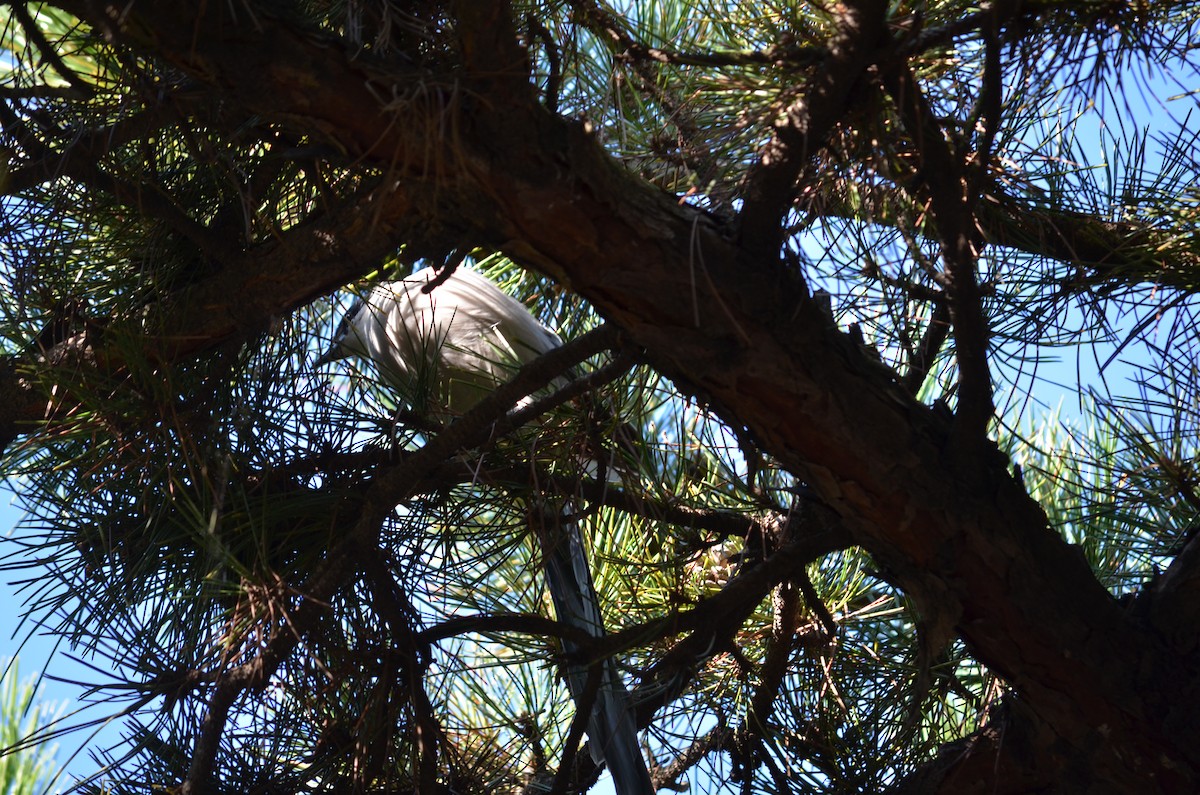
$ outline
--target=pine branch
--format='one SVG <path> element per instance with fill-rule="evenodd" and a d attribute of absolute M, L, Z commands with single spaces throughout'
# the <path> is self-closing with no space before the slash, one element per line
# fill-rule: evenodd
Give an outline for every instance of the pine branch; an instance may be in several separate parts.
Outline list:
<path fill-rule="evenodd" d="M 360 508 L 349 525 L 311 577 L 299 589 L 303 597 L 291 613 L 290 619 L 269 638 L 256 657 L 220 675 L 210 699 L 193 752 L 192 762 L 180 792 L 184 795 L 202 792 L 210 781 L 230 708 L 245 691 L 262 688 L 286 657 L 294 651 L 305 635 L 328 616 L 328 604 L 335 593 L 344 587 L 378 543 L 378 534 L 393 507 L 404 500 L 429 466 L 435 466 L 456 454 L 460 449 L 482 443 L 490 436 L 492 424 L 522 397 L 544 387 L 566 368 L 605 348 L 605 332 L 599 330 L 570 342 L 523 367 L 510 381 L 502 385 L 419 451 L 394 468 L 377 474 L 363 497 Z"/>
<path fill-rule="evenodd" d="M 946 267 L 944 278 L 959 370 L 959 400 L 955 420 L 955 433 L 962 450 L 976 450 L 986 442 L 988 427 L 994 415 L 990 369 L 988 364 L 990 331 L 984 313 L 976 274 L 979 240 L 973 210 L 977 200 L 970 195 L 965 163 L 958 159 L 908 65 L 895 64 L 883 71 L 883 80 L 916 144 L 921 160 L 920 177 L 928 192 L 931 208 L 937 221 Z"/>
<path fill-rule="evenodd" d="M 609 640 L 618 645 L 628 644 L 635 638 L 688 631 L 692 634 L 674 644 L 658 662 L 642 674 L 640 682 L 633 695 L 633 701 L 638 704 L 638 726 L 645 727 L 658 709 L 678 698 L 707 659 L 728 649 L 733 636 L 772 589 L 821 556 L 845 547 L 850 543 L 844 530 L 826 525 L 826 519 L 814 519 L 797 529 L 797 536 L 756 565 L 745 568 L 715 595 L 699 600 L 693 609 L 657 622 L 648 622 L 647 627 L 631 627 L 612 634 Z"/>
<path fill-rule="evenodd" d="M 91 99 L 95 94 L 95 88 L 66 65 L 55 46 L 48 41 L 40 28 L 31 16 L 25 3 L 21 2 L 5 3 L 10 8 L 14 18 L 18 21 L 28 39 L 38 51 L 40 60 L 51 65 L 55 72 L 69 84 L 73 92 L 71 97 L 83 100 Z"/>
<path fill-rule="evenodd" d="M 769 262 L 779 258 L 783 240 L 783 219 L 794 201 L 797 178 L 810 166 L 811 158 L 822 147 L 833 128 L 847 111 L 855 86 L 877 56 L 877 48 L 883 46 L 884 22 L 887 4 L 876 0 L 860 0 L 839 6 L 843 11 L 837 22 L 838 30 L 830 45 L 830 55 L 810 79 L 803 95 L 781 112 L 781 120 L 773 126 L 771 139 L 760 153 L 757 165 L 747 174 L 740 220 L 740 235 L 743 245 L 752 256 Z"/>
<path fill-rule="evenodd" d="M 772 598 L 773 615 L 770 639 L 759 672 L 759 683 L 749 703 L 740 728 L 737 732 L 736 754 L 740 757 L 739 763 L 747 773 L 747 777 L 758 765 L 759 750 L 768 731 L 768 723 L 775 699 L 787 673 L 792 651 L 797 619 L 799 614 L 800 592 L 796 586 L 786 581 L 776 587 Z"/>
<path fill-rule="evenodd" d="M 432 661 L 431 646 L 412 625 L 416 610 L 384 561 L 388 558 L 381 549 L 377 548 L 363 558 L 364 577 L 376 599 L 375 604 L 387 622 L 394 639 L 393 649 L 398 653 L 402 662 L 403 678 L 415 717 L 418 754 L 417 792 L 436 792 L 439 769 L 439 748 L 446 743 L 445 730 L 439 722 L 426 688 L 426 674 Z M 378 771 L 370 771 L 370 765 L 382 766 L 388 757 L 383 754 L 373 754 L 365 760 L 367 769 L 360 774 L 359 784 L 367 786 L 378 780 Z"/>

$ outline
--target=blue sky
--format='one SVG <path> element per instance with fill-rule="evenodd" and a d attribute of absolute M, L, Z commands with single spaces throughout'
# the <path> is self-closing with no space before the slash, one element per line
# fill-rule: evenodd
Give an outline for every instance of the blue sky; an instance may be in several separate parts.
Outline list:
<path fill-rule="evenodd" d="M 80 687 L 69 682 L 92 682 L 98 679 L 97 673 L 76 661 L 68 648 L 39 631 L 28 622 L 22 622 L 22 606 L 28 595 L 28 588 L 22 588 L 14 581 L 40 575 L 37 569 L 18 573 L 3 571 L 0 576 L 0 666 L 18 654 L 21 682 L 40 675 L 38 700 L 50 707 L 49 714 L 58 716 L 69 726 L 104 715 L 93 708 L 77 714 L 84 705 Z M 53 741 L 58 748 L 57 761 L 66 767 L 67 774 L 86 776 L 97 770 L 97 765 L 87 756 L 86 747 L 94 743 L 112 745 L 120 740 L 118 726 L 112 724 L 100 728 L 70 733 Z M 5 528 L 5 535 L 18 523 L 23 513 L 11 503 L 11 493 L 4 491 L 0 505 L 0 528 Z M 9 545 L 0 543 L 0 556 L 10 553 Z"/>

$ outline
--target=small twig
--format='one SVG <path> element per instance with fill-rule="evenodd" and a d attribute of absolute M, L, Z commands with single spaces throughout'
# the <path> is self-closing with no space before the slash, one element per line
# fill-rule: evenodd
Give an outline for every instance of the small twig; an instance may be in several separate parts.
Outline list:
<path fill-rule="evenodd" d="M 916 350 L 910 360 L 908 369 L 900 379 L 900 384 L 909 394 L 916 396 L 925 382 L 931 370 L 937 355 L 948 337 L 950 329 L 950 317 L 948 305 L 945 301 L 939 301 L 934 304 L 934 308 L 925 332 Z"/>
<path fill-rule="evenodd" d="M 838 624 L 816 591 L 806 571 L 802 568 L 794 580 L 799 588 L 809 609 L 816 615 L 824 628 L 829 638 L 836 636 L 838 631 Z"/>
<path fill-rule="evenodd" d="M 580 657 L 590 659 L 599 656 L 591 650 L 602 642 L 581 628 L 566 623 L 541 616 L 522 613 L 495 613 L 459 616 L 442 621 L 415 634 L 414 643 L 430 645 L 452 637 L 474 633 L 484 635 L 504 633 L 513 633 L 557 638 L 569 641 L 580 647 Z"/>
<path fill-rule="evenodd" d="M 731 733 L 730 729 L 723 725 L 718 725 L 694 741 L 669 764 L 655 769 L 652 773 L 652 779 L 655 787 L 660 790 L 669 787 L 683 775 L 709 754 L 724 747 Z"/>
<path fill-rule="evenodd" d="M 932 303 L 938 303 L 943 302 L 946 296 L 943 292 L 921 283 L 901 279 L 885 274 L 881 269 L 877 269 L 873 275 L 886 285 L 896 289 L 915 299 Z"/>
<path fill-rule="evenodd" d="M 964 15 L 947 24 L 922 30 L 899 46 L 897 54 L 903 56 L 918 54 L 950 43 L 968 33 L 982 28 L 992 20 L 996 20 L 996 24 L 1011 22 L 1023 13 L 1020 3 L 1004 3 L 1009 8 L 1002 18 L 998 18 L 995 9 L 997 3 L 993 3 L 978 12 Z"/>
<path fill-rule="evenodd" d="M 625 374 L 636 363 L 633 353 L 621 351 L 611 361 L 585 376 L 575 379 L 560 389 L 544 397 L 533 400 L 528 404 L 508 414 L 504 421 L 497 423 L 496 429 L 498 433 L 505 433 L 522 426 L 536 418 L 573 399 L 589 393 Z M 571 369 L 591 355 L 613 347 L 617 344 L 619 329 L 606 324 L 579 338 L 594 334 L 595 338 L 589 340 L 589 348 L 597 348 L 590 353 L 569 364 L 565 369 L 554 372 L 555 377 Z M 536 364 L 542 357 L 530 364 Z M 578 340 L 573 340 L 570 345 Z"/>

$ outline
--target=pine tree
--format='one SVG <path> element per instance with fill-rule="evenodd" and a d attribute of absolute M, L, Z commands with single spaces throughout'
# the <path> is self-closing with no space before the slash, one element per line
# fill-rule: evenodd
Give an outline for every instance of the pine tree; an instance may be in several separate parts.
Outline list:
<path fill-rule="evenodd" d="M 102 690 L 130 728 L 92 789 L 107 792 L 569 792 L 590 790 L 598 776 L 561 672 L 614 658 L 631 692 L 656 786 L 699 792 L 1193 792 L 1200 788 L 1200 587 L 1195 306 L 1200 263 L 1195 108 L 1200 4 L 1183 2 L 706 2 L 287 0 L 192 3 L 57 0 L 5 3 L 3 113 L 0 428 L 5 473 L 30 514 L 3 565 L 44 577 L 23 610 L 121 679 Z M 481 268 L 569 342 L 523 370 L 511 392 L 450 419 L 362 367 L 314 367 L 350 295 L 425 266 Z M 537 514 L 566 500 L 579 507 L 609 635 L 571 638 L 544 595 Z M 1079 372 L 1069 389 L 1087 397 L 1088 419 L 1074 425 L 1037 406 L 1055 355 L 1087 359 L 1098 346 L 1137 366 L 1132 386 Z M 1135 127 L 1135 102 L 1152 106 L 1162 132 Z"/>

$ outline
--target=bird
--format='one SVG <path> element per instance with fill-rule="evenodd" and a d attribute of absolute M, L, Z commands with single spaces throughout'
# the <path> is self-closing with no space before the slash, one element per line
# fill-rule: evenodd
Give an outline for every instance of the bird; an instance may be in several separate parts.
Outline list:
<path fill-rule="evenodd" d="M 437 407 L 461 415 L 498 386 L 508 380 L 521 365 L 562 344 L 559 336 L 539 322 L 524 306 L 479 272 L 458 266 L 446 279 L 428 269 L 406 279 L 376 285 L 365 297 L 356 299 L 340 322 L 329 350 L 317 360 L 316 365 L 354 356 L 374 363 L 383 382 L 400 394 L 421 399 L 427 394 Z"/>
<path fill-rule="evenodd" d="M 520 366 L 563 344 L 558 335 L 539 321 L 519 302 L 478 271 L 459 265 L 448 274 L 428 269 L 402 280 L 378 284 L 363 298 L 356 299 L 336 329 L 330 349 L 316 360 L 319 365 L 351 357 L 369 360 L 377 369 L 382 382 L 404 396 L 428 395 L 432 410 L 461 415 L 514 374 Z M 605 635 L 603 620 L 574 506 L 567 500 L 554 517 L 539 523 L 546 583 L 558 620 L 595 638 Z M 600 684 L 587 720 L 588 747 L 596 764 L 608 766 L 617 795 L 650 795 L 655 791 L 639 745 L 630 699 L 613 660 L 601 660 Z M 588 672 L 585 665 L 568 664 L 565 671 L 568 688 L 577 705 L 584 699 Z M 568 659 L 579 656 L 579 646 L 564 639 L 563 649 Z"/>

